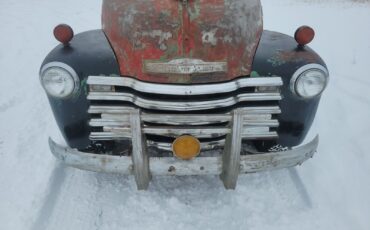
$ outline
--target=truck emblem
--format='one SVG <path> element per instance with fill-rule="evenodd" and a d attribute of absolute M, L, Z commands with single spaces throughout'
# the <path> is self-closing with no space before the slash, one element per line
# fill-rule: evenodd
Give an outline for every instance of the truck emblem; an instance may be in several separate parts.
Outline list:
<path fill-rule="evenodd" d="M 199 59 L 182 58 L 184 59 L 176 59 L 165 63 L 161 62 L 147 61 L 144 62 L 144 71 L 148 73 L 169 74 L 187 74 L 206 73 L 223 72 L 227 72 L 227 62 L 205 62 Z"/>

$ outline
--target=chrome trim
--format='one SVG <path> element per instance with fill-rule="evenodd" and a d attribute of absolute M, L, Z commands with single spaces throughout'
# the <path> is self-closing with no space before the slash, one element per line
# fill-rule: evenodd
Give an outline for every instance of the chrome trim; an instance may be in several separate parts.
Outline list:
<path fill-rule="evenodd" d="M 92 105 L 94 106 L 90 106 L 88 110 L 88 113 L 93 114 L 101 114 L 105 113 L 114 114 L 129 114 L 130 110 L 131 111 L 135 109 L 133 107 L 123 106 L 96 106 Z"/>
<path fill-rule="evenodd" d="M 164 131 L 169 131 L 166 129 L 161 129 L 147 128 L 149 129 L 143 128 L 144 132 L 148 134 L 153 134 L 171 137 L 177 137 L 181 135 L 186 134 L 192 135 L 198 138 L 206 138 L 219 137 L 226 134 L 230 133 L 230 129 L 225 128 L 217 130 L 208 129 L 204 131 L 197 129 L 192 130 L 190 129 L 178 129 L 168 130 L 172 132 L 167 133 Z M 125 140 L 131 138 L 131 132 L 130 128 L 106 127 L 104 127 L 104 132 L 91 132 L 90 136 L 90 140 Z M 252 140 L 267 139 L 277 138 L 278 136 L 277 132 L 273 131 L 266 131 L 262 132 L 264 127 L 256 132 L 256 129 L 249 130 L 247 127 L 242 130 L 242 139 Z M 221 131 L 218 133 L 215 131 Z"/>
<path fill-rule="evenodd" d="M 145 190 L 148 188 L 151 178 L 149 166 L 149 155 L 148 155 L 146 139 L 142 129 L 142 126 L 140 112 L 141 111 L 137 110 L 131 112 L 130 117 L 131 130 L 132 152 L 133 173 L 134 175 L 138 190 Z"/>
<path fill-rule="evenodd" d="M 175 111 L 185 111 L 204 110 L 232 106 L 240 102 L 251 101 L 265 101 L 280 100 L 282 99 L 280 93 L 256 93 L 240 94 L 236 96 L 223 99 L 213 100 L 208 101 L 186 102 L 161 101 L 157 100 L 151 100 L 142 98 L 129 93 L 107 92 L 90 92 L 87 97 L 88 100 L 106 100 L 123 101 L 130 102 L 142 108 L 162 110 Z"/>
<path fill-rule="evenodd" d="M 282 86 L 283 84 L 281 77 L 265 77 L 253 78 L 247 77 L 224 83 L 217 83 L 198 85 L 179 85 L 163 84 L 143 82 L 132 78 L 117 76 L 118 77 L 100 76 L 89 76 L 87 82 L 88 85 L 108 85 L 128 87 L 141 92 L 157 94 L 174 95 L 202 95 L 233 92 L 234 91 L 244 87 L 274 86 Z"/>
<path fill-rule="evenodd" d="M 89 85 L 89 91 L 92 92 L 113 92 L 115 90 L 114 86 L 110 85 Z"/>
<path fill-rule="evenodd" d="M 231 123 L 231 131 L 226 137 L 224 149 L 222 155 L 222 173 L 219 175 L 226 189 L 235 189 L 240 171 L 240 161 L 241 159 L 240 155 L 242 146 L 242 139 L 243 133 L 242 135 L 243 121 L 243 112 L 238 109 L 233 111 L 233 115 Z"/>
<path fill-rule="evenodd" d="M 144 114 L 143 113 L 142 118 L 144 122 L 148 122 L 156 124 L 177 125 L 181 126 L 182 125 L 206 125 L 227 122 L 232 118 L 229 114 L 223 114 L 201 115 L 197 115 L 193 114 L 185 115 L 180 115 L 158 114 Z"/>
<path fill-rule="evenodd" d="M 243 130 L 242 137 L 243 139 L 250 140 L 260 140 L 276 138 L 278 137 L 278 133 L 274 131 L 263 133 L 257 133 L 249 131 Z"/>
<path fill-rule="evenodd" d="M 198 138 L 211 138 L 220 137 L 230 133 L 230 129 L 227 125 L 232 121 L 232 115 L 235 110 L 230 113 L 205 115 L 201 114 L 192 114 L 188 115 L 174 114 L 150 114 L 140 113 L 140 119 L 144 124 L 142 128 L 143 133 L 171 137 L 177 137 L 185 134 L 192 135 Z M 90 140 L 120 140 L 129 138 L 132 131 L 130 120 L 130 114 L 136 110 L 130 107 L 121 107 L 117 108 L 113 106 L 90 106 L 89 113 L 96 113 L 100 114 L 101 118 L 95 118 L 90 120 L 89 125 L 92 127 L 102 127 L 104 132 L 92 132 L 90 136 Z M 270 128 L 279 127 L 279 120 L 273 119 L 272 114 L 280 113 L 279 107 L 275 106 L 268 106 L 266 107 L 251 107 L 236 109 L 241 113 L 242 127 L 242 138 L 249 139 L 268 139 L 278 137 L 277 133 L 270 130 Z M 156 124 L 161 126 L 154 126 L 151 124 Z"/>
<path fill-rule="evenodd" d="M 154 114 L 141 114 L 143 122 L 147 122 L 155 124 L 170 125 L 201 125 L 222 123 L 230 121 L 231 116 L 228 114 L 216 114 L 211 116 L 209 115 L 196 115 L 194 114 L 184 115 Z M 94 127 L 105 126 L 129 126 L 129 119 L 127 115 L 123 114 L 110 114 L 102 113 L 101 118 L 91 119 L 90 125 Z M 266 116 L 261 115 L 263 119 Z M 247 117 L 247 119 L 251 117 Z"/>
<path fill-rule="evenodd" d="M 248 115 L 261 114 L 280 114 L 281 112 L 281 110 L 279 106 L 260 106 L 256 107 L 244 107 L 239 109 L 242 111 L 243 111 L 243 113 Z"/>
<path fill-rule="evenodd" d="M 290 81 L 290 89 L 294 95 L 304 99 L 308 99 L 316 97 L 322 94 L 325 90 L 328 84 L 329 80 L 329 73 L 327 69 L 323 66 L 319 64 L 308 64 L 301 67 L 297 70 L 295 72 L 292 76 L 291 80 Z M 322 91 L 322 92 L 317 95 L 310 97 L 303 97 L 299 95 L 296 91 L 296 83 L 300 76 L 307 71 L 312 70 L 314 70 L 315 69 L 322 71 L 325 74 L 326 78 L 326 84 Z"/>
<path fill-rule="evenodd" d="M 122 132 L 118 133 L 108 132 L 91 132 L 89 138 L 94 141 L 103 140 L 127 140 L 131 139 L 131 132 Z"/>
<path fill-rule="evenodd" d="M 228 122 L 231 116 L 228 114 L 212 114 L 212 116 L 208 115 L 201 115 L 191 114 L 187 115 L 171 114 L 148 114 L 142 113 L 141 117 L 143 122 L 158 124 L 169 125 L 202 125 L 218 123 Z M 128 120 L 127 115 L 123 113 L 124 114 L 117 114 L 101 113 L 101 119 L 91 119 L 96 123 L 100 121 L 108 123 L 111 121 L 117 121 L 122 123 L 120 124 L 126 124 Z"/>
<path fill-rule="evenodd" d="M 317 149 L 319 138 L 317 137 L 307 144 L 284 152 L 257 153 L 253 150 L 243 145 L 245 151 L 252 154 L 240 156 L 240 173 L 243 174 L 292 167 L 300 165 L 307 160 L 313 157 Z M 83 152 L 56 144 L 53 140 L 49 138 L 49 143 L 51 151 L 55 157 L 66 165 L 85 170 L 110 173 L 118 173 L 126 175 L 133 175 L 133 170 L 131 157 L 94 154 Z M 154 157 L 149 158 L 149 168 L 152 175 L 215 175 L 219 175 L 222 170 L 222 160 L 221 155 L 222 149 L 213 150 L 220 156 L 216 157 L 198 157 L 190 161 L 183 161 L 173 157 L 154 158 Z M 176 170 L 169 170 L 170 168 Z"/>
<path fill-rule="evenodd" d="M 93 127 L 113 126 L 129 126 L 130 124 L 129 117 L 122 117 L 128 119 L 124 121 L 123 120 L 119 120 L 97 119 L 91 119 L 89 123 L 90 126 Z"/>
<path fill-rule="evenodd" d="M 165 136 L 172 137 L 176 138 L 177 137 L 185 134 L 194 136 L 198 138 L 206 138 L 217 137 L 225 135 L 230 132 L 230 128 L 216 127 L 196 127 L 192 128 L 184 127 L 143 127 L 142 129 L 144 134 L 149 134 Z M 116 138 L 118 134 L 123 134 L 122 137 L 124 138 L 132 132 L 130 128 L 113 127 L 104 127 L 104 132 L 113 133 Z"/>
<path fill-rule="evenodd" d="M 245 126 L 255 126 L 259 127 L 263 126 L 262 127 L 266 126 L 271 127 L 278 127 L 279 125 L 279 124 L 278 120 L 273 119 L 271 120 L 243 120 Z"/>
<path fill-rule="evenodd" d="M 42 86 L 47 94 L 53 97 L 64 99 L 70 98 L 71 97 L 77 93 L 80 88 L 80 80 L 76 72 L 73 68 L 66 64 L 61 62 L 50 62 L 46 64 L 42 66 L 42 67 L 39 74 L 39 79 Z M 46 70 L 50 69 L 51 68 L 59 68 L 63 69 L 68 72 L 71 76 L 74 82 L 74 89 L 71 94 L 68 95 L 64 97 L 61 97 L 50 95 L 45 88 L 43 82 L 42 77 Z"/>
<path fill-rule="evenodd" d="M 198 138 L 206 138 L 222 136 L 227 134 L 230 133 L 230 128 L 220 127 L 205 127 L 200 127 L 157 127 L 143 128 L 144 132 L 147 134 L 152 134 L 157 135 L 168 136 L 177 137 L 185 134 L 194 136 Z"/>
<path fill-rule="evenodd" d="M 144 72 L 150 73 L 167 74 L 185 74 L 206 73 L 223 72 L 227 72 L 227 62 L 206 62 L 200 59 L 182 58 L 178 59 L 175 59 L 168 62 L 161 62 L 149 60 L 144 60 Z"/>
<path fill-rule="evenodd" d="M 188 118 L 179 116 L 179 118 L 175 116 L 168 115 L 163 117 L 163 119 L 159 119 L 155 117 L 147 116 L 146 118 L 143 114 L 142 119 L 145 122 L 149 122 L 158 124 L 169 125 L 178 125 L 176 126 L 186 125 L 190 126 L 199 125 L 215 124 L 220 123 L 227 122 L 231 121 L 229 116 L 219 116 L 221 117 L 215 116 L 210 116 L 210 119 L 206 120 L 206 117 L 197 116 L 195 115 L 187 117 Z M 101 119 L 97 118 L 98 119 L 90 119 L 89 125 L 93 127 L 114 126 L 125 127 L 129 127 L 130 125 L 129 117 L 123 116 L 115 118 L 107 115 L 103 114 Z M 278 127 L 279 125 L 278 120 L 272 119 L 260 119 L 259 120 L 257 116 L 256 119 L 250 119 L 250 117 L 245 117 L 247 118 L 243 118 L 243 121 L 246 126 L 259 126 Z M 197 127 L 201 129 L 205 127 Z M 195 118 L 194 121 L 190 119 Z M 196 119 L 199 118 L 199 120 Z"/>
<path fill-rule="evenodd" d="M 103 114 L 105 113 L 110 114 L 129 114 L 130 110 L 131 111 L 135 109 L 133 107 L 123 106 L 90 106 L 88 110 L 88 113 L 93 114 Z M 251 114 L 249 115 L 256 114 L 279 114 L 281 113 L 281 109 L 277 106 L 259 106 L 257 107 L 249 107 L 239 108 L 246 114 Z M 159 116 L 165 115 L 166 117 L 166 114 L 160 114 Z M 143 116 L 146 116 L 146 113 L 143 113 Z M 225 115 L 230 115 L 230 113 L 226 113 Z M 205 115 L 209 117 L 211 116 L 209 115 Z M 155 116 L 154 113 L 153 116 Z"/>

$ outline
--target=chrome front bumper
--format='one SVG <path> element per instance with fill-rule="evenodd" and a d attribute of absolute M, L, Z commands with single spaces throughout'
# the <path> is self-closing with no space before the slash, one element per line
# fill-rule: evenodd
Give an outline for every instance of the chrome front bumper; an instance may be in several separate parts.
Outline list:
<path fill-rule="evenodd" d="M 241 174 L 292 167 L 301 164 L 313 156 L 317 149 L 319 139 L 317 135 L 312 141 L 302 146 L 287 151 L 266 153 L 257 153 L 243 146 L 244 150 L 252 154 L 244 155 L 236 154 L 240 157 L 228 157 L 222 154 L 222 150 L 215 150 L 220 152 L 219 157 L 199 157 L 189 161 L 183 161 L 173 157 L 168 157 L 158 158 L 152 157 L 144 158 L 140 156 L 140 151 L 133 151 L 133 154 L 139 154 L 139 156 L 123 156 L 101 155 L 82 152 L 56 144 L 52 139 L 49 139 L 49 145 L 54 156 L 65 164 L 74 167 L 85 170 L 110 173 L 117 173 L 127 175 L 134 174 L 139 189 L 146 189 L 150 181 L 151 175 L 175 175 L 179 176 L 188 175 L 220 175 L 227 189 L 233 189 L 236 185 L 237 176 Z"/>

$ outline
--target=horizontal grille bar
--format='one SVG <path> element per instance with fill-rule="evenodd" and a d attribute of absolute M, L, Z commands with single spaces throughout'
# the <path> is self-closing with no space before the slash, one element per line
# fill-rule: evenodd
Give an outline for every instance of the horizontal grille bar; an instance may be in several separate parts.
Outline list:
<path fill-rule="evenodd" d="M 92 119 L 89 123 L 90 126 L 95 127 L 106 127 L 115 126 L 123 128 L 128 127 L 130 126 L 130 122 L 128 117 L 125 117 L 123 115 L 121 120 L 107 119 Z M 266 127 L 264 126 L 272 127 L 276 127 L 280 124 L 279 123 L 278 121 L 273 119 L 257 120 L 244 119 L 244 122 L 245 126 L 259 126 Z M 180 124 L 192 126 L 195 125 L 201 125 L 199 124 L 197 123 L 205 124 L 209 124 L 218 123 L 219 120 L 209 121 L 194 121 L 188 120 L 190 121 L 167 120 L 169 121 L 163 121 L 162 125 L 163 124 L 176 125 L 182 125 Z M 201 127 L 197 127 L 200 128 L 204 128 L 203 126 Z M 173 118 L 175 117 L 170 117 Z M 209 119 L 212 120 L 214 119 Z"/>
<path fill-rule="evenodd" d="M 219 137 L 226 134 L 230 133 L 230 128 L 219 128 L 197 129 L 184 129 L 180 128 L 176 129 L 148 128 L 143 128 L 143 132 L 147 134 L 153 134 L 166 136 L 171 137 L 177 137 L 181 135 L 187 134 L 192 135 L 198 138 L 206 138 Z M 90 139 L 93 140 L 114 140 L 131 139 L 131 132 L 129 128 L 105 127 L 103 132 L 91 132 Z M 247 139 L 260 139 L 275 138 L 279 135 L 274 131 L 270 131 L 264 127 L 259 128 L 261 129 L 254 128 L 250 129 L 244 128 L 242 132 L 242 138 Z"/>
<path fill-rule="evenodd" d="M 216 137 L 224 135 L 230 133 L 230 128 L 220 127 L 194 127 L 190 128 L 184 127 L 173 127 L 175 128 L 167 127 L 153 127 L 147 128 L 143 128 L 144 133 L 148 134 L 159 135 L 167 136 L 176 137 L 186 134 L 194 136 L 199 138 L 203 138 Z"/>
<path fill-rule="evenodd" d="M 280 93 L 255 93 L 239 94 L 239 95 L 223 99 L 216 100 L 189 102 L 191 101 L 182 101 L 177 102 L 171 101 L 151 100 L 142 98 L 129 93 L 109 92 L 90 92 L 88 95 L 88 100 L 98 100 L 119 101 L 130 102 L 142 108 L 151 109 L 157 109 L 171 111 L 185 111 L 206 110 L 223 107 L 227 107 L 232 106 L 240 102 L 253 101 L 269 101 L 280 100 L 282 99 Z"/>
<path fill-rule="evenodd" d="M 179 125 L 204 125 L 209 124 L 226 122 L 230 121 L 231 117 L 231 115 L 227 114 L 213 114 L 212 116 L 206 115 L 175 115 L 153 114 L 143 114 L 141 119 L 145 122 L 148 122 L 158 124 Z"/>
<path fill-rule="evenodd" d="M 132 107 L 124 106 L 97 106 L 93 105 L 88 109 L 88 113 L 93 114 L 102 114 L 106 113 L 111 114 L 129 114 L 130 112 L 136 110 Z M 277 106 L 259 106 L 257 107 L 250 107 L 240 108 L 244 113 L 249 114 L 280 114 L 281 112 L 280 108 Z M 161 114 L 158 116 L 168 116 L 165 114 Z M 146 114 L 144 112 L 142 113 L 145 118 Z M 157 114 L 152 114 L 150 115 L 154 116 Z M 230 112 L 226 114 L 230 115 Z M 206 115 L 209 117 L 211 116 Z"/>
<path fill-rule="evenodd" d="M 230 121 L 230 115 L 219 115 L 211 116 L 191 115 L 187 116 L 179 115 L 151 115 L 142 115 L 142 121 L 151 123 L 156 124 L 179 125 L 204 125 L 217 123 L 221 123 Z M 105 126 L 112 126 L 116 125 L 125 126 L 129 126 L 130 122 L 129 117 L 124 115 L 118 114 L 102 114 L 100 119 L 91 119 L 90 126 L 96 127 Z"/>
<path fill-rule="evenodd" d="M 180 85 L 160 84 L 144 82 L 132 78 L 117 76 L 118 77 L 98 76 L 89 76 L 87 83 L 89 85 L 98 85 L 117 86 L 128 87 L 141 92 L 157 94 L 176 95 L 203 95 L 219 93 L 226 93 L 238 90 L 238 89 L 246 87 L 274 86 L 282 86 L 283 83 L 280 77 L 262 77 L 254 78 L 248 77 L 240 78 L 236 80 L 224 83 L 219 83 L 200 85 Z"/>
<path fill-rule="evenodd" d="M 204 138 L 217 137 L 225 135 L 230 133 L 230 129 L 223 127 L 218 128 L 216 127 L 195 127 L 191 128 L 183 127 L 146 127 L 142 128 L 143 133 L 171 137 L 177 137 L 186 134 L 194 136 L 198 138 Z M 123 133 L 123 137 L 130 136 L 131 134 L 131 129 L 122 127 L 111 127 L 107 126 L 109 127 L 104 127 L 104 131 L 119 134 Z"/>
<path fill-rule="evenodd" d="M 92 132 L 90 136 L 90 139 L 96 141 L 101 140 L 126 140 L 131 138 L 131 134 L 130 133 L 126 133 L 118 132 L 117 133 L 113 132 Z M 273 131 L 269 132 L 263 133 L 255 133 L 257 132 L 249 133 L 247 132 L 243 133 L 242 137 L 243 139 L 252 140 L 266 139 L 277 138 L 278 136 L 277 132 Z"/>

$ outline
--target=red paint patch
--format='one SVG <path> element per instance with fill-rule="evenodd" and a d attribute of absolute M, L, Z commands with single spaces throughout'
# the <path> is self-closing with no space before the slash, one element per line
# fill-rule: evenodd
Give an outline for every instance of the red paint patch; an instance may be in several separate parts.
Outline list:
<path fill-rule="evenodd" d="M 103 0 L 103 28 L 116 54 L 122 75 L 135 77 L 144 81 L 167 83 L 194 83 L 226 81 L 241 76 L 250 74 L 254 53 L 262 33 L 262 14 L 259 0 L 235 0 L 231 1 L 217 0 L 188 0 L 188 5 L 183 5 L 183 1 L 178 0 L 150 0 L 146 1 L 124 0 Z M 161 61 L 166 62 L 179 58 L 191 58 L 198 59 L 208 62 L 216 62 L 223 61 L 228 63 L 228 73 L 216 73 L 205 76 L 194 74 L 187 76 L 161 76 L 144 72 L 143 67 L 145 61 Z"/>

